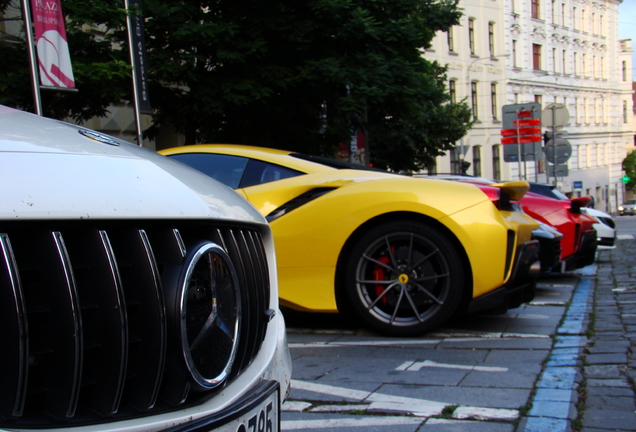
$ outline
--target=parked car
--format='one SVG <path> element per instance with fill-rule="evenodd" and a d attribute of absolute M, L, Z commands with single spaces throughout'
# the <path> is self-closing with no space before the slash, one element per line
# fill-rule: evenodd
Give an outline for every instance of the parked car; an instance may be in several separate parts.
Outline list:
<path fill-rule="evenodd" d="M 275 256 L 271 230 L 263 217 L 246 201 L 231 190 L 196 171 L 153 152 L 85 128 L 0 106 L 0 183 L 2 187 L 0 223 L 0 430 L 136 431 L 247 430 L 257 419 L 265 430 L 279 431 L 279 406 L 289 390 L 291 363 L 286 341 L 284 319 L 279 310 Z"/>
<path fill-rule="evenodd" d="M 615 223 L 611 215 L 593 208 L 585 208 L 581 208 L 582 212 L 596 220 L 593 226 L 597 234 L 597 249 L 601 250 L 612 249 L 616 247 L 615 243 L 616 239 L 616 228 Z"/>
<path fill-rule="evenodd" d="M 564 235 L 551 225 L 535 219 L 539 227 L 533 231 L 533 238 L 539 242 L 540 249 L 539 254 L 541 273 L 548 273 L 553 272 L 555 268 L 560 268 L 562 251 L 561 243 Z M 482 177 L 477 177 L 464 174 L 415 174 L 414 178 L 435 178 L 447 180 L 451 180 L 474 184 L 478 187 L 483 187 L 498 183 L 497 181 Z M 511 202 L 510 205 L 518 211 L 524 211 L 518 202 Z"/>
<path fill-rule="evenodd" d="M 525 214 L 508 209 L 508 199 L 519 199 L 529 186 L 523 182 L 484 188 L 487 193 L 474 186 L 435 180 L 414 179 L 335 160 L 264 148 L 234 145 L 194 145 L 165 150 L 161 153 L 196 168 L 236 190 L 249 200 L 270 222 L 276 243 L 281 305 L 302 311 L 355 313 L 362 323 L 379 332 L 394 335 L 415 335 L 442 325 L 456 310 L 490 308 L 527 301 L 534 295 L 534 277 L 538 271 L 538 244 L 531 235 L 537 224 Z"/>
<path fill-rule="evenodd" d="M 560 263 L 550 271 L 560 272 L 571 271 L 594 263 L 597 246 L 596 233 L 593 226 L 596 221 L 592 218 L 583 213 L 581 209 L 587 207 L 592 197 L 569 198 L 563 194 L 551 185 L 529 182 L 530 190 L 518 201 L 524 211 L 536 220 L 547 224 L 558 230 L 564 236 L 561 240 L 561 258 Z M 477 184 L 497 184 L 494 180 L 474 177 L 453 175 L 449 176 L 443 175 L 436 177 Z"/>
<path fill-rule="evenodd" d="M 587 197 L 561 200 L 550 198 L 529 192 L 520 202 L 526 213 L 538 220 L 542 221 L 551 225 L 564 235 L 562 242 L 561 268 L 554 270 L 565 271 L 571 271 L 594 263 L 597 246 L 596 232 L 593 226 L 596 221 L 581 211 L 588 203 Z"/>
<path fill-rule="evenodd" d="M 624 215 L 635 215 L 636 213 L 636 200 L 628 200 L 618 207 L 619 215 L 623 216 Z"/>

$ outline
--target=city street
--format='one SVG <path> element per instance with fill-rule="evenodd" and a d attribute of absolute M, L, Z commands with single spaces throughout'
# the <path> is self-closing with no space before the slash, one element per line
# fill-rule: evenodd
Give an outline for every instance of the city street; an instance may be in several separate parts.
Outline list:
<path fill-rule="evenodd" d="M 286 311 L 289 344 L 293 360 L 292 393 L 283 407 L 281 430 L 328 431 L 443 431 L 500 432 L 636 430 L 634 396 L 636 325 L 636 285 L 631 252 L 636 244 L 636 216 L 615 217 L 619 238 L 616 250 L 598 252 L 596 264 L 572 273 L 540 278 L 536 299 L 530 303 L 501 315 L 473 315 L 454 321 L 438 331 L 418 338 L 400 339 L 377 336 L 336 315 L 312 315 Z"/>

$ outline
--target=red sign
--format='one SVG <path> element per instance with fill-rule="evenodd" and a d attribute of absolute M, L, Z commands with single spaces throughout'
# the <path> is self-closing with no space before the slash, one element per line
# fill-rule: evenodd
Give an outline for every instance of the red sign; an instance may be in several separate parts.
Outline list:
<path fill-rule="evenodd" d="M 539 134 L 540 135 L 534 135 L 518 136 L 520 137 L 515 136 L 503 138 L 501 139 L 501 143 L 505 145 L 508 144 L 520 144 L 536 142 L 541 142 L 543 137 Z"/>
<path fill-rule="evenodd" d="M 60 0 L 31 0 L 33 19 L 34 23 L 36 44 L 41 84 L 47 86 L 74 88 L 75 86 L 68 46 Z"/>
<path fill-rule="evenodd" d="M 519 111 L 517 114 L 517 118 L 525 118 L 532 117 L 532 111 L 530 110 L 526 110 L 522 111 Z"/>
<path fill-rule="evenodd" d="M 519 120 L 515 120 L 514 122 L 514 126 L 522 127 L 533 126 L 539 126 L 541 125 L 541 121 L 540 117 L 535 119 Z"/>
<path fill-rule="evenodd" d="M 538 134 L 542 133 L 541 132 L 541 128 L 539 127 L 524 127 L 526 128 L 510 129 L 502 129 L 501 131 L 501 135 L 504 136 L 527 135 Z"/>

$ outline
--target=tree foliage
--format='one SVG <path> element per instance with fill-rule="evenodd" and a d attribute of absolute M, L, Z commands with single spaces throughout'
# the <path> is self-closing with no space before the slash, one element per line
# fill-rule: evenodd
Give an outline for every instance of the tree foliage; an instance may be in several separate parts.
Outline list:
<path fill-rule="evenodd" d="M 123 51 L 119 42 L 121 38 L 121 30 L 125 22 L 126 9 L 113 7 L 110 0 L 65 0 L 62 5 L 66 18 L 66 30 L 77 92 L 42 89 L 41 96 L 43 111 L 45 116 L 62 119 L 68 117 L 78 120 L 86 120 L 96 116 L 105 116 L 109 104 L 131 99 L 130 70 L 127 51 Z M 0 103 L 29 111 L 34 111 L 33 93 L 31 83 L 24 24 L 20 2 L 8 0 L 0 0 L 1 19 L 18 31 L 0 35 L 0 56 L 3 60 L 3 73 L 0 77 Z"/>
<path fill-rule="evenodd" d="M 428 48 L 436 32 L 457 24 L 461 14 L 454 0 L 274 0 L 144 0 L 144 10 L 151 105 L 155 108 L 154 125 L 144 133 L 153 138 L 166 125 L 185 135 L 186 143 L 209 142 L 231 142 L 267 146 L 332 156 L 340 142 L 348 142 L 354 129 L 368 132 L 373 164 L 398 171 L 419 169 L 450 148 L 470 127 L 470 112 L 466 104 L 451 104 L 445 88 L 445 68 L 422 57 L 423 49 Z M 78 92 L 48 95 L 45 110 L 52 117 L 67 113 L 78 120 L 104 113 L 108 104 L 130 99 L 130 82 L 124 28 L 125 12 L 106 0 L 65 0 L 62 5 L 68 18 L 67 31 Z M 28 109 L 30 95 L 24 81 L 27 67 L 24 46 L 0 45 L 0 52 L 16 60 L 8 77 L 1 77 L 2 103 Z M 86 27 L 106 31 L 86 32 Z"/>
<path fill-rule="evenodd" d="M 625 172 L 625 176 L 629 177 L 629 181 L 625 184 L 627 189 L 634 191 L 636 191 L 636 150 L 629 153 L 623 161 L 622 163 L 622 167 Z"/>

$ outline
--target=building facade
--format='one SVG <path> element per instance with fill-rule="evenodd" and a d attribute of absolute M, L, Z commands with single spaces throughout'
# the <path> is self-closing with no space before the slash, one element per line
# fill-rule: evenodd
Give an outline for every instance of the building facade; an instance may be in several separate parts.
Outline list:
<path fill-rule="evenodd" d="M 574 196 L 593 195 L 598 209 L 614 213 L 624 199 L 621 164 L 626 154 L 634 148 L 634 139 L 631 40 L 618 40 L 618 0 L 462 0 L 460 6 L 465 10 L 460 24 L 437 36 L 424 57 L 448 65 L 448 90 L 456 100 L 465 99 L 473 110 L 474 127 L 455 149 L 437 160 L 437 172 L 460 172 L 461 158 L 471 163 L 467 174 L 506 180 L 522 179 L 554 184 L 564 193 Z M 558 130 L 569 143 L 571 156 L 557 171 L 545 159 L 523 162 L 504 162 L 501 140 L 501 106 L 529 102 L 539 102 L 543 110 L 552 104 L 565 107 L 569 113 L 568 120 Z"/>

